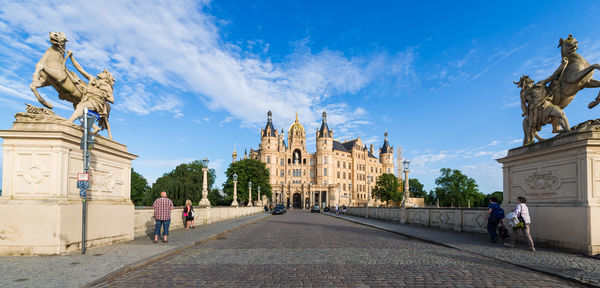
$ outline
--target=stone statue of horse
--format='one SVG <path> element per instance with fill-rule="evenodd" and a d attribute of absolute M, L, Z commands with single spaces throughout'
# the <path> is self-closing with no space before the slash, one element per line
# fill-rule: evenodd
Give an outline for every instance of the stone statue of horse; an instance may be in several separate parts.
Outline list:
<path fill-rule="evenodd" d="M 39 62 L 35 66 L 35 70 L 30 88 L 33 92 L 39 102 L 43 105 L 51 109 L 54 107 L 42 97 L 37 90 L 37 88 L 52 86 L 58 93 L 59 98 L 73 103 L 74 107 L 81 101 L 86 84 L 82 82 L 76 74 L 65 67 L 65 47 L 67 40 L 65 34 L 61 32 L 50 32 L 49 36 L 52 46 L 46 50 Z"/>
<path fill-rule="evenodd" d="M 585 88 L 595 88 L 600 87 L 600 81 L 592 78 L 595 69 L 600 69 L 600 64 L 596 64 L 590 65 L 581 55 L 576 52 L 578 48 L 578 42 L 570 34 L 567 39 L 560 38 L 558 47 L 561 47 L 561 56 L 566 63 L 566 67 L 559 67 L 562 72 L 553 74 L 549 87 L 552 92 L 553 98 L 552 103 L 563 109 L 573 100 L 577 92 Z M 591 109 L 600 103 L 600 92 L 595 100 L 589 103 L 588 107 Z"/>

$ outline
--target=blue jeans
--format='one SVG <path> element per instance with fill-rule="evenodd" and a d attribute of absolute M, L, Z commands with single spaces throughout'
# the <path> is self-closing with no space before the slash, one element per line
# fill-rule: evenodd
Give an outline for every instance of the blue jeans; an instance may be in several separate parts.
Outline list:
<path fill-rule="evenodd" d="M 497 230 L 499 223 L 500 220 L 490 216 L 488 219 L 487 229 L 490 235 L 492 243 L 493 242 L 496 240 L 497 236 Z"/>
<path fill-rule="evenodd" d="M 163 228 L 163 236 L 165 236 L 169 235 L 169 233 L 170 219 L 168 220 L 155 220 L 156 222 L 155 230 L 154 235 L 160 235 L 161 225 Z"/>

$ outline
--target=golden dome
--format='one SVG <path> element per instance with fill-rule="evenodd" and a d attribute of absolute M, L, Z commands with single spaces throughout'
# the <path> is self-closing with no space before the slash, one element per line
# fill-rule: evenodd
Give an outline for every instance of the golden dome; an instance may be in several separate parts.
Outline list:
<path fill-rule="evenodd" d="M 291 135 L 295 135 L 292 133 L 297 131 L 303 133 L 304 133 L 304 129 L 303 125 L 299 123 L 298 117 L 298 113 L 296 111 L 296 118 L 294 123 L 290 126 L 288 134 Z"/>

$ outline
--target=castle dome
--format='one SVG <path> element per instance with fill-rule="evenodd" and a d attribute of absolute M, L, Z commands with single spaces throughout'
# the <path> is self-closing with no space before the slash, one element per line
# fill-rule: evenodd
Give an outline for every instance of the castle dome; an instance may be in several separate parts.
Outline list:
<path fill-rule="evenodd" d="M 298 113 L 296 113 L 296 118 L 294 123 L 290 126 L 288 134 L 290 135 L 294 135 L 294 131 L 295 132 L 305 133 L 303 132 L 305 131 L 303 125 L 299 123 L 298 117 Z"/>

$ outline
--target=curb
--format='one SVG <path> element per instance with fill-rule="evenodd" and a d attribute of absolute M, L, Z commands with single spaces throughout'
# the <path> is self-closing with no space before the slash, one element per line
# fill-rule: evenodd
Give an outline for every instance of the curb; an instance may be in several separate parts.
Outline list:
<path fill-rule="evenodd" d="M 117 277 L 155 262 L 172 255 L 177 254 L 188 248 L 213 240 L 223 235 L 239 229 L 248 225 L 254 224 L 267 218 L 271 214 L 267 214 L 262 217 L 253 221 L 234 227 L 223 232 L 211 235 L 203 239 L 174 248 L 138 261 L 124 266 L 113 271 L 99 278 L 81 286 L 83 288 L 88 288 L 112 280 Z"/>
<path fill-rule="evenodd" d="M 413 235 L 408 234 L 393 230 L 374 224 L 364 223 L 357 220 L 342 217 L 328 213 L 322 213 L 325 215 L 339 219 L 366 226 L 375 228 L 396 234 L 415 239 L 432 244 L 445 247 L 462 251 L 497 261 L 533 271 L 566 280 L 574 282 L 590 287 L 600 287 L 600 285 L 598 285 L 570 276 L 542 270 L 532 267 L 510 262 L 505 260 L 496 258 L 460 248 L 455 246 L 420 237 Z"/>

